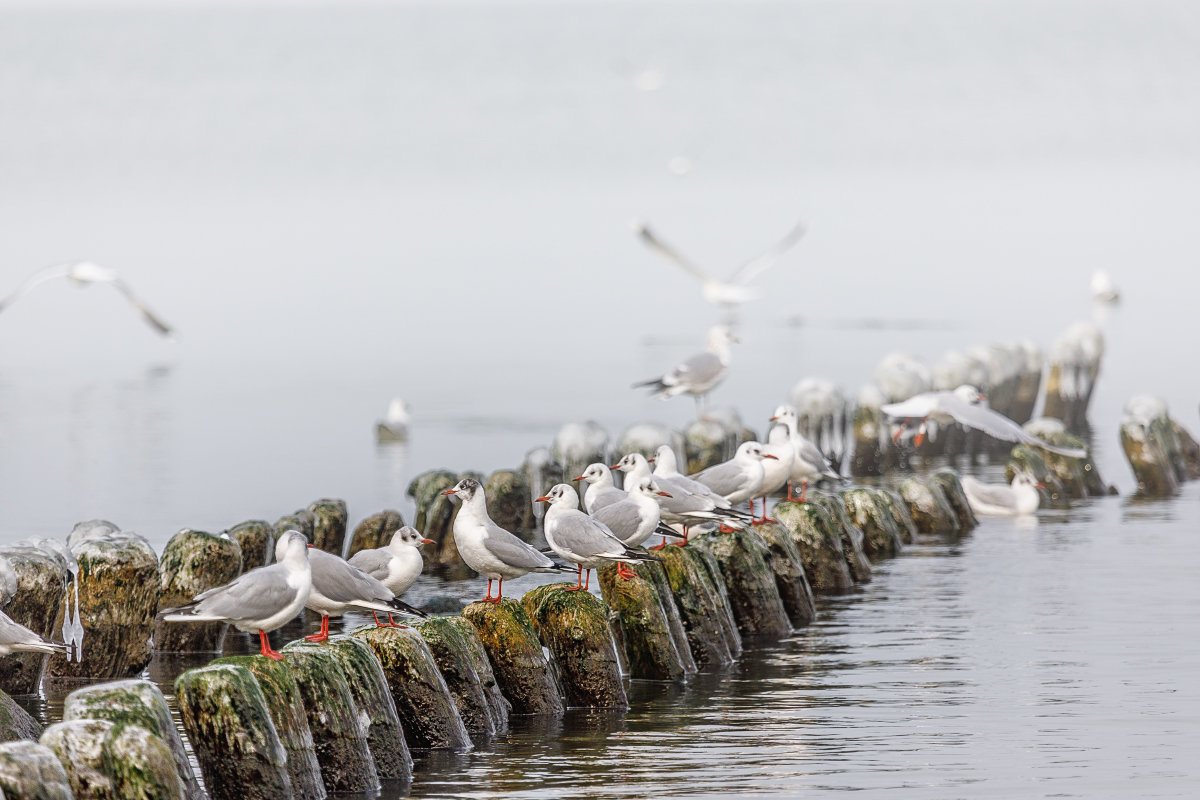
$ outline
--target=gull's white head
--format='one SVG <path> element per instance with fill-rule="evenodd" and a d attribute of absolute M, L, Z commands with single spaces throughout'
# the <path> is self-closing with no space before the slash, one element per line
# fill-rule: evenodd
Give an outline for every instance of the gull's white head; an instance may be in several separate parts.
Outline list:
<path fill-rule="evenodd" d="M 611 483 L 611 469 L 600 462 L 590 464 L 579 476 L 572 480 L 583 480 L 590 484 L 602 482 L 606 479 Z"/>
<path fill-rule="evenodd" d="M 764 453 L 762 444 L 756 441 L 747 441 L 738 446 L 736 453 L 735 458 L 740 459 L 744 459 L 748 458 L 756 461 L 760 461 L 764 459 L 770 459 L 777 460 L 776 456 Z"/>
<path fill-rule="evenodd" d="M 386 414 L 386 421 L 390 424 L 407 424 L 410 420 L 409 408 L 406 402 L 401 398 L 393 398 L 390 402 Z"/>
<path fill-rule="evenodd" d="M 678 465 L 677 457 L 673 448 L 667 444 L 663 444 L 658 447 L 655 452 L 655 459 L 656 469 L 660 469 L 670 471 L 678 471 Z"/>
<path fill-rule="evenodd" d="M 288 530 L 282 534 L 276 542 L 275 553 L 275 562 L 296 565 L 300 562 L 307 562 L 308 539 L 304 534 L 295 530 Z"/>
<path fill-rule="evenodd" d="M 649 463 L 641 453 L 629 453 L 622 457 L 612 468 L 627 473 L 641 467 L 649 469 Z"/>
<path fill-rule="evenodd" d="M 637 493 L 652 499 L 656 497 L 672 497 L 669 493 L 662 491 L 658 484 L 651 477 L 647 477 L 639 481 L 636 489 Z"/>
<path fill-rule="evenodd" d="M 964 384 L 954 389 L 954 395 L 961 400 L 969 404 L 974 405 L 980 404 L 987 396 L 978 391 L 975 387 L 968 384 Z"/>
<path fill-rule="evenodd" d="M 424 544 L 434 544 L 433 540 L 426 538 L 414 528 L 406 525 L 394 532 L 389 544 L 392 549 L 398 549 L 402 547 L 412 547 L 418 549 Z"/>
<path fill-rule="evenodd" d="M 1019 472 L 1014 475 L 1011 485 L 1014 488 L 1030 488 L 1036 490 L 1044 487 L 1044 484 L 1037 481 L 1034 477 L 1027 473 L 1023 472 Z"/>
<path fill-rule="evenodd" d="M 569 485 L 564 483 L 556 484 L 544 497 L 537 498 L 536 502 L 547 502 L 556 507 L 564 507 L 577 508 L 578 504 L 578 495 L 574 488 Z"/>
<path fill-rule="evenodd" d="M 797 421 L 797 411 L 793 406 L 785 404 L 778 405 L 770 421 L 777 421 L 786 424 L 794 425 Z"/>

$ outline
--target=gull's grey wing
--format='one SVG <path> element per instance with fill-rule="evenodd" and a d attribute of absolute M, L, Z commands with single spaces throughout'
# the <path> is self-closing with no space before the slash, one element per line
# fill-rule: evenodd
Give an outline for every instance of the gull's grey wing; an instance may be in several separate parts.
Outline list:
<path fill-rule="evenodd" d="M 591 516 L 606 526 L 619 538 L 632 536 L 641 525 L 642 519 L 639 507 L 630 501 L 616 503 L 600 508 L 595 509 Z"/>
<path fill-rule="evenodd" d="M 50 652 L 56 649 L 63 649 L 65 645 L 49 642 L 30 629 L 13 620 L 6 614 L 0 611 L 0 647 L 13 647 L 17 649 L 33 648 Z"/>
<path fill-rule="evenodd" d="M 161 334 L 169 338 L 173 336 L 173 332 L 171 328 L 153 313 L 149 309 L 132 291 L 126 283 L 118 278 L 111 282 L 114 287 L 122 293 L 147 322 Z"/>
<path fill-rule="evenodd" d="M 555 566 L 553 561 L 514 535 L 495 524 L 490 524 L 484 544 L 488 551 L 505 563 L 515 567 L 531 570 L 550 568 Z"/>
<path fill-rule="evenodd" d="M 941 401 L 941 407 L 963 425 L 980 430 L 997 439 L 1018 442 L 1038 447 L 1067 457 L 1082 458 L 1086 457 L 1086 451 L 1081 449 L 1059 447 L 1046 442 L 1028 433 L 1015 422 L 1001 414 L 985 406 L 970 404 L 952 396 Z"/>
<path fill-rule="evenodd" d="M 723 496 L 731 494 L 742 488 L 745 482 L 742 467 L 736 463 L 726 462 L 708 468 L 690 477 L 705 485 L 718 494 Z"/>
<path fill-rule="evenodd" d="M 353 603 L 357 601 L 368 601 L 387 602 L 395 596 L 386 586 L 360 569 L 352 566 L 338 557 L 315 549 L 310 549 L 309 558 L 312 571 L 313 586 L 322 595 L 335 602 L 342 603 Z"/>
<path fill-rule="evenodd" d="M 836 474 L 828 460 L 820 450 L 812 441 L 805 437 L 799 435 L 798 455 L 806 462 L 813 465 L 821 471 Z"/>
<path fill-rule="evenodd" d="M 704 284 L 715 281 L 707 272 L 663 242 L 643 223 L 635 223 L 635 229 L 641 239 L 647 246 L 663 255 Z"/>
<path fill-rule="evenodd" d="M 0 310 L 2 310 L 38 284 L 54 279 L 68 276 L 71 264 L 58 264 L 41 268 L 27 278 L 11 293 L 0 302 Z"/>
<path fill-rule="evenodd" d="M 881 405 L 881 411 L 890 418 L 922 418 L 930 414 L 936 407 L 942 395 L 954 396 L 947 391 L 937 393 L 924 393 L 916 395 L 902 402 Z"/>
<path fill-rule="evenodd" d="M 230 583 L 207 591 L 198 596 L 193 608 L 196 615 L 210 615 L 230 620 L 246 620 L 265 619 L 278 612 L 296 598 L 296 590 L 288 584 L 286 570 L 282 565 L 276 564 L 252 570 L 240 576 Z"/>
<path fill-rule="evenodd" d="M 760 255 L 740 267 L 730 278 L 730 283 L 745 286 L 758 275 L 774 265 L 778 258 L 794 246 L 799 239 L 806 233 L 806 228 L 800 221 L 778 242 Z"/>
<path fill-rule="evenodd" d="M 584 557 L 604 557 L 619 558 L 623 556 L 627 548 L 620 540 L 600 522 L 580 512 L 565 514 L 557 521 L 554 536 L 557 542 L 563 549 Z"/>
<path fill-rule="evenodd" d="M 365 549 L 357 552 L 348 560 L 349 564 L 380 580 L 388 574 L 389 570 L 388 565 L 391 559 L 391 554 L 385 549 Z"/>
<path fill-rule="evenodd" d="M 593 513 L 601 509 L 624 501 L 627 496 L 625 492 L 614 488 L 610 491 L 605 491 L 598 494 L 592 501 L 592 509 Z"/>
<path fill-rule="evenodd" d="M 1015 508 L 1016 504 L 1011 487 L 1007 485 L 992 485 L 982 483 L 966 475 L 963 479 L 964 489 L 972 496 L 987 505 L 1003 508 Z"/>
<path fill-rule="evenodd" d="M 681 384 L 700 385 L 716 379 L 725 368 L 718 357 L 710 352 L 705 352 L 693 356 L 675 367 L 662 378 L 662 383 L 666 386 L 672 386 Z"/>

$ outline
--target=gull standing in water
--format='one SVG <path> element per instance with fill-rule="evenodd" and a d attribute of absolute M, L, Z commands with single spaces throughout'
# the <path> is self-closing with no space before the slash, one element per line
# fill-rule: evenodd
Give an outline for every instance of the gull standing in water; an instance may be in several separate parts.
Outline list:
<path fill-rule="evenodd" d="M 35 272 L 15 289 L 9 296 L 0 301 L 0 311 L 6 308 L 18 298 L 36 286 L 47 281 L 59 278 L 65 278 L 73 284 L 81 287 L 96 283 L 101 283 L 110 285 L 120 292 L 142 317 L 144 321 L 162 335 L 169 339 L 175 339 L 173 329 L 152 312 L 132 291 L 128 285 L 113 271 L 88 261 L 83 261 L 49 266 Z"/>
<path fill-rule="evenodd" d="M 424 563 L 420 550 L 422 544 L 434 544 L 432 540 L 424 537 L 415 528 L 405 525 L 393 533 L 388 546 L 360 550 L 348 559 L 348 563 L 378 580 L 398 597 L 410 588 L 423 571 Z M 376 623 L 380 624 L 375 611 L 372 611 Z M 389 622 L 394 624 L 389 611 Z"/>
<path fill-rule="evenodd" d="M 798 222 L 781 240 L 765 252 L 742 266 L 727 280 L 723 281 L 716 278 L 658 238 L 643 221 L 635 220 L 632 224 L 633 229 L 647 246 L 663 255 L 700 282 L 702 295 L 706 301 L 717 308 L 723 321 L 729 323 L 734 321 L 741 305 L 758 295 L 749 285 L 755 278 L 770 267 L 804 235 L 805 227 Z"/>
<path fill-rule="evenodd" d="M 997 439 L 1034 446 L 1059 455 L 1075 458 L 1084 458 L 1088 455 L 1084 449 L 1059 447 L 1048 443 L 1028 433 L 1012 420 L 982 404 L 986 398 L 975 387 L 964 384 L 952 391 L 924 392 L 902 402 L 882 405 L 881 410 L 890 417 L 904 420 L 894 437 L 898 440 L 903 433 L 909 419 L 920 419 L 921 423 L 914 441 L 919 446 L 924 437 L 925 422 L 931 419 L 940 424 L 946 425 L 957 422 L 969 428 L 977 429 Z"/>
<path fill-rule="evenodd" d="M 477 480 L 465 478 L 454 487 L 443 492 L 443 495 L 457 496 L 462 502 L 454 519 L 452 531 L 457 549 L 464 562 L 471 568 L 488 579 L 488 590 L 483 602 L 499 603 L 502 598 L 503 580 L 520 577 L 530 572 L 552 572 L 569 571 L 494 522 L 488 515 L 484 490 Z M 491 596 L 493 579 L 499 581 L 496 598 Z"/>
<path fill-rule="evenodd" d="M 340 557 L 315 548 L 310 545 L 309 560 L 311 565 L 312 587 L 305 607 L 321 614 L 321 627 L 318 633 L 304 637 L 309 642 L 322 642 L 329 638 L 329 620 L 331 616 L 340 616 L 352 608 L 388 613 L 397 612 L 423 617 L 428 615 L 398 599 L 392 591 L 380 581 Z M 382 625 L 375 616 L 376 625 Z"/>
<path fill-rule="evenodd" d="M 1039 490 L 1045 486 L 1025 473 L 1016 473 L 1010 486 L 985 484 L 970 476 L 964 476 L 961 482 L 969 505 L 975 513 L 988 516 L 1021 516 L 1034 514 L 1040 506 L 1040 495 Z"/>
<path fill-rule="evenodd" d="M 793 459 L 787 486 L 787 501 L 805 502 L 807 485 L 823 477 L 838 481 L 845 480 L 834 468 L 816 444 L 799 432 L 796 409 L 788 405 L 779 405 L 770 421 L 778 422 L 786 428 L 793 451 Z M 799 498 L 794 497 L 793 486 L 795 482 L 801 482 L 802 488 Z"/>
<path fill-rule="evenodd" d="M 693 395 L 698 409 L 702 407 L 705 396 L 723 380 L 730 360 L 730 344 L 739 341 L 727 325 L 717 325 L 709 330 L 706 351 L 692 356 L 660 377 L 633 384 L 633 388 L 650 387 L 653 395 L 665 399 L 684 393 Z"/>
<path fill-rule="evenodd" d="M 190 604 L 162 612 L 162 619 L 170 622 L 227 621 L 243 632 L 259 632 L 262 655 L 281 662 L 283 655 L 271 648 L 267 634 L 297 616 L 307 603 L 312 587 L 312 571 L 306 537 L 298 531 L 288 530 L 280 537 L 276 545 L 276 563 L 250 570 L 226 584 L 203 592 Z"/>
<path fill-rule="evenodd" d="M 545 516 L 545 534 L 548 545 L 562 558 L 578 565 L 578 578 L 576 587 L 568 587 L 567 591 L 587 590 L 590 583 L 590 571 L 610 562 L 633 561 L 661 561 L 658 557 L 645 552 L 632 549 L 620 540 L 606 525 L 578 510 L 578 494 L 569 484 L 558 484 L 535 502 L 549 502 L 550 506 Z M 628 581 L 632 576 L 631 572 L 621 576 Z"/>

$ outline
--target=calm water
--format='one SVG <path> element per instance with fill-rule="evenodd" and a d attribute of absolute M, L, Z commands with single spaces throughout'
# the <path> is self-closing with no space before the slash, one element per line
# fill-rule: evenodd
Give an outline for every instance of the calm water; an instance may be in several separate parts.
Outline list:
<path fill-rule="evenodd" d="M 0 1 L 0 292 L 45 263 L 88 257 L 118 270 L 181 335 L 175 346 L 157 340 L 106 287 L 42 286 L 0 314 L 0 539 L 65 535 L 77 520 L 103 516 L 162 545 L 182 526 L 218 531 L 247 518 L 276 518 L 321 496 L 345 497 L 354 522 L 387 506 L 412 514 L 404 491 L 414 474 L 436 467 L 487 471 L 514 466 L 566 421 L 594 418 L 615 434 L 637 420 L 685 424 L 691 403 L 650 401 L 627 388 L 693 351 L 713 318 L 691 281 L 637 244 L 626 223 L 640 216 L 695 260 L 726 274 L 804 217 L 811 232 L 763 282 L 764 298 L 749 306 L 729 379 L 712 396 L 758 427 L 799 378 L 821 374 L 855 393 L 884 354 L 901 349 L 933 362 L 949 349 L 1028 337 L 1046 347 L 1072 322 L 1091 317 L 1087 276 L 1107 268 L 1124 291 L 1124 302 L 1104 324 L 1109 346 L 1091 415 L 1101 472 L 1127 496 L 1133 481 L 1115 442 L 1121 406 L 1133 393 L 1155 392 L 1195 431 L 1197 387 L 1186 344 L 1197 340 L 1194 222 L 1200 209 L 1200 10 L 1189 2 L 1072 2 L 518 3 L 38 5 Z M 482 796 L 769 794 L 909 787 L 913 796 L 1187 795 L 1196 738 L 1194 568 L 1180 553 L 1200 521 L 1195 486 L 1176 500 L 1144 505 L 1107 497 L 1025 527 L 991 521 L 961 543 L 926 542 L 884 566 L 861 593 L 827 603 L 818 626 L 685 687 L 637 686 L 629 714 L 572 715 L 553 731 L 521 728 L 472 754 L 423 759 L 411 794 Z M 406 447 L 376 447 L 372 424 L 396 394 L 414 405 L 414 434 Z M 421 581 L 414 594 L 474 597 L 479 587 Z M 656 92 L 634 87 L 648 73 L 662 82 Z M 685 176 L 667 168 L 679 156 L 693 165 Z"/>

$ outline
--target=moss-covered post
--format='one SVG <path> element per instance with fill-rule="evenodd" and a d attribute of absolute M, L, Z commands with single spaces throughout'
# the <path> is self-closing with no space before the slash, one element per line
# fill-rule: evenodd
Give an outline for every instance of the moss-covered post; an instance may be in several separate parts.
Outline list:
<path fill-rule="evenodd" d="M 884 488 L 875 490 L 877 499 L 883 508 L 888 512 L 898 528 L 901 540 L 905 544 L 915 543 L 918 530 L 907 505 L 896 491 Z"/>
<path fill-rule="evenodd" d="M 810 502 L 801 503 L 784 501 L 777 504 L 772 512 L 775 518 L 787 531 L 797 546 L 807 578 L 814 593 L 819 595 L 842 593 L 850 590 L 855 585 L 843 551 L 841 534 L 838 525 L 823 506 Z"/>
<path fill-rule="evenodd" d="M 430 649 L 418 631 L 412 628 L 372 627 L 357 628 L 351 635 L 369 646 L 378 659 L 394 700 L 408 746 L 413 749 L 449 749 L 463 751 L 472 747 L 466 728 Z"/>
<path fill-rule="evenodd" d="M 698 667 L 725 666 L 733 662 L 735 655 L 731 650 L 725 627 L 726 623 L 736 632 L 736 624 L 727 605 L 722 603 L 722 599 L 706 567 L 701 549 L 692 547 L 668 547 L 660 551 L 662 566 L 679 613 L 693 659 Z M 727 623 L 722 617 L 728 617 Z"/>
<path fill-rule="evenodd" d="M 507 725 L 509 705 L 496 685 L 486 654 L 474 628 L 459 617 L 433 617 L 419 622 L 416 626 L 428 646 L 452 696 L 461 718 L 468 732 L 473 735 L 493 736 Z M 481 672 L 486 674 L 490 687 L 484 686 L 485 677 Z"/>
<path fill-rule="evenodd" d="M 393 533 L 404 526 L 404 520 L 399 511 L 389 509 L 366 517 L 355 527 L 346 557 L 349 558 L 361 550 L 381 548 L 389 544 Z"/>
<path fill-rule="evenodd" d="M 265 520 L 250 520 L 237 524 L 225 532 L 238 543 L 242 559 L 242 566 L 244 571 L 272 563 L 274 556 L 275 534 L 273 525 Z"/>
<path fill-rule="evenodd" d="M 296 530 L 304 534 L 310 543 L 313 543 L 316 520 L 315 515 L 307 509 L 299 509 L 292 513 L 282 516 L 273 525 L 273 535 L 276 540 L 284 533 L 290 530 Z M 274 551 L 274 542 L 271 546 L 272 555 Z"/>
<path fill-rule="evenodd" d="M 204 800 L 207 796 L 193 770 L 182 740 L 171 717 L 167 702 L 160 690 L 148 680 L 131 679 L 80 688 L 69 694 L 64 703 L 63 720 L 90 719 L 104 719 L 118 726 L 139 725 L 162 740 L 169 748 L 188 800 Z"/>
<path fill-rule="evenodd" d="M 82 647 L 82 659 L 69 662 L 63 654 L 52 654 L 47 668 L 51 675 L 71 678 L 124 678 L 138 675 L 149 662 L 152 655 L 151 643 L 160 590 L 157 556 L 145 539 L 135 534 L 117 533 L 82 540 L 71 548 L 79 564 L 79 599 L 81 620 L 86 635 Z M 61 608 L 55 627 L 61 629 L 63 612 Z"/>
<path fill-rule="evenodd" d="M 560 691 L 533 624 L 520 603 L 510 599 L 505 599 L 497 603 L 474 602 L 465 608 L 461 616 L 473 625 L 486 652 L 499 687 L 510 704 L 512 714 L 563 714 L 563 704 Z"/>
<path fill-rule="evenodd" d="M 668 681 L 685 681 L 691 673 L 685 666 L 684 654 L 673 633 L 666 605 L 674 606 L 674 600 L 669 592 L 660 592 L 653 571 L 654 564 L 639 562 L 631 566 L 636 576 L 628 580 L 617 577 L 615 566 L 601 568 L 597 574 L 603 598 L 615 616 L 619 627 L 619 643 L 623 650 L 629 675 L 633 679 Z M 690 646 L 685 644 L 686 656 L 691 660 Z"/>
<path fill-rule="evenodd" d="M 839 496 L 825 493 L 814 493 L 809 499 L 826 510 L 837 529 L 842 542 L 842 550 L 852 577 L 856 583 L 868 583 L 871 579 L 871 566 L 864 549 L 864 534 L 850 519 Z"/>
<path fill-rule="evenodd" d="M 933 474 L 932 479 L 942 490 L 959 523 L 961 532 L 968 532 L 978 526 L 978 521 L 970 505 L 958 475 L 950 470 L 944 469 Z"/>
<path fill-rule="evenodd" d="M 17 591 L 5 611 L 12 619 L 46 638 L 61 640 L 61 624 L 56 627 L 55 623 L 61 608 L 69 574 L 58 561 L 48 554 L 34 548 L 11 546 L 0 548 L 0 555 L 8 561 L 17 575 L 18 583 Z M 11 695 L 37 694 L 50 654 L 37 653 L 15 653 L 0 657 L 0 690 Z"/>
<path fill-rule="evenodd" d="M 770 566 L 778 591 L 791 624 L 795 627 L 802 627 L 811 624 L 816 618 L 815 599 L 803 567 L 803 560 L 795 541 L 783 526 L 777 523 L 764 523 L 756 529 L 770 549 Z"/>
<path fill-rule="evenodd" d="M 1018 445 L 1012 448 L 1005 470 L 1006 480 L 1010 482 L 1017 472 L 1023 472 L 1031 476 L 1044 487 L 1039 490 L 1042 508 L 1066 509 L 1071 507 L 1069 498 L 1072 493 L 1053 472 L 1044 459 L 1045 452 L 1039 448 L 1022 445 Z"/>
<path fill-rule="evenodd" d="M 340 557 L 343 551 L 348 522 L 348 508 L 344 499 L 325 498 L 314 501 L 306 509 L 313 514 L 314 521 L 312 543 L 317 548 Z"/>
<path fill-rule="evenodd" d="M 684 432 L 684 445 L 687 473 L 692 474 L 730 458 L 737 446 L 736 437 L 731 436 L 724 425 L 714 419 L 697 419 L 688 425 Z"/>
<path fill-rule="evenodd" d="M 932 480 L 909 477 L 902 481 L 897 488 L 898 492 L 907 505 L 919 532 L 942 534 L 958 534 L 962 528 L 958 518 L 940 486 Z"/>
<path fill-rule="evenodd" d="M 169 748 L 160 738 L 139 725 L 121 725 L 99 719 L 77 719 L 54 724 L 47 728 L 40 741 L 57 755 L 66 772 L 75 800 L 185 800 L 187 795 Z"/>
<path fill-rule="evenodd" d="M 528 484 L 520 471 L 500 470 L 489 475 L 484 486 L 490 516 L 498 525 L 518 535 L 531 534 L 536 528 L 536 521 L 533 511 Z"/>
<path fill-rule="evenodd" d="M 868 557 L 874 560 L 893 557 L 901 551 L 903 543 L 899 527 L 891 514 L 881 500 L 879 490 L 867 488 L 856 488 L 845 491 L 841 497 L 850 519 L 864 532 L 864 549 Z"/>
<path fill-rule="evenodd" d="M 293 796 L 287 765 L 287 756 L 269 712 L 266 699 L 254 675 L 248 668 L 231 664 L 219 664 L 183 672 L 175 680 L 175 690 L 181 721 L 191 743 L 212 800 L 278 800 Z"/>
<path fill-rule="evenodd" d="M 298 640 L 285 645 L 281 652 L 299 687 L 326 790 L 330 792 L 376 792 L 380 787 L 378 776 L 357 705 L 354 701 L 343 670 L 327 644 L 314 644 Z"/>
<path fill-rule="evenodd" d="M 622 682 L 619 660 L 608 629 L 608 609 L 600 599 L 588 592 L 564 590 L 569 584 L 551 584 L 532 589 L 523 596 L 522 603 L 542 642 L 550 651 L 559 668 L 567 703 L 570 707 L 629 708 L 628 699 Z"/>
<path fill-rule="evenodd" d="M 367 725 L 366 735 L 369 748 L 375 761 L 376 771 L 380 778 L 406 778 L 412 776 L 412 761 L 394 701 L 380 663 L 370 646 L 357 638 L 344 634 L 329 638 L 329 648 L 342 668 L 353 699 Z"/>
<path fill-rule="evenodd" d="M 159 565 L 160 586 L 159 609 L 173 608 L 189 603 L 203 591 L 229 582 L 241 573 L 243 564 L 239 545 L 233 537 L 220 536 L 185 528 L 172 537 L 164 549 Z M 153 634 L 155 649 L 170 652 L 220 652 L 228 625 L 223 622 L 167 622 L 156 618 Z"/>
<path fill-rule="evenodd" d="M 0 794 L 8 800 L 74 800 L 68 776 L 56 754 L 47 747 L 34 741 L 23 740 L 0 743 Z"/>
<path fill-rule="evenodd" d="M 711 554 L 697 547 L 693 553 L 699 557 L 698 561 L 703 564 L 706 573 L 716 593 L 715 597 L 719 611 L 717 615 L 727 645 L 732 656 L 736 659 L 741 656 L 744 650 L 741 635 L 738 629 L 727 587 L 719 563 Z"/>
<path fill-rule="evenodd" d="M 291 671 L 285 663 L 257 655 L 241 655 L 222 658 L 211 662 L 210 667 L 229 666 L 247 670 L 255 679 L 264 701 L 265 707 L 286 757 L 285 764 L 294 800 L 325 800 L 326 792 L 300 689 Z"/>
<path fill-rule="evenodd" d="M 791 626 L 770 565 L 771 551 L 766 542 L 753 530 L 746 529 L 725 533 L 707 533 L 692 537 L 688 546 L 701 547 L 716 558 L 724 577 L 734 616 L 741 635 L 780 638 L 791 633 Z"/>
<path fill-rule="evenodd" d="M 43 732 L 43 726 L 38 722 L 6 693 L 0 690 L 0 742 L 23 740 L 37 741 Z"/>

